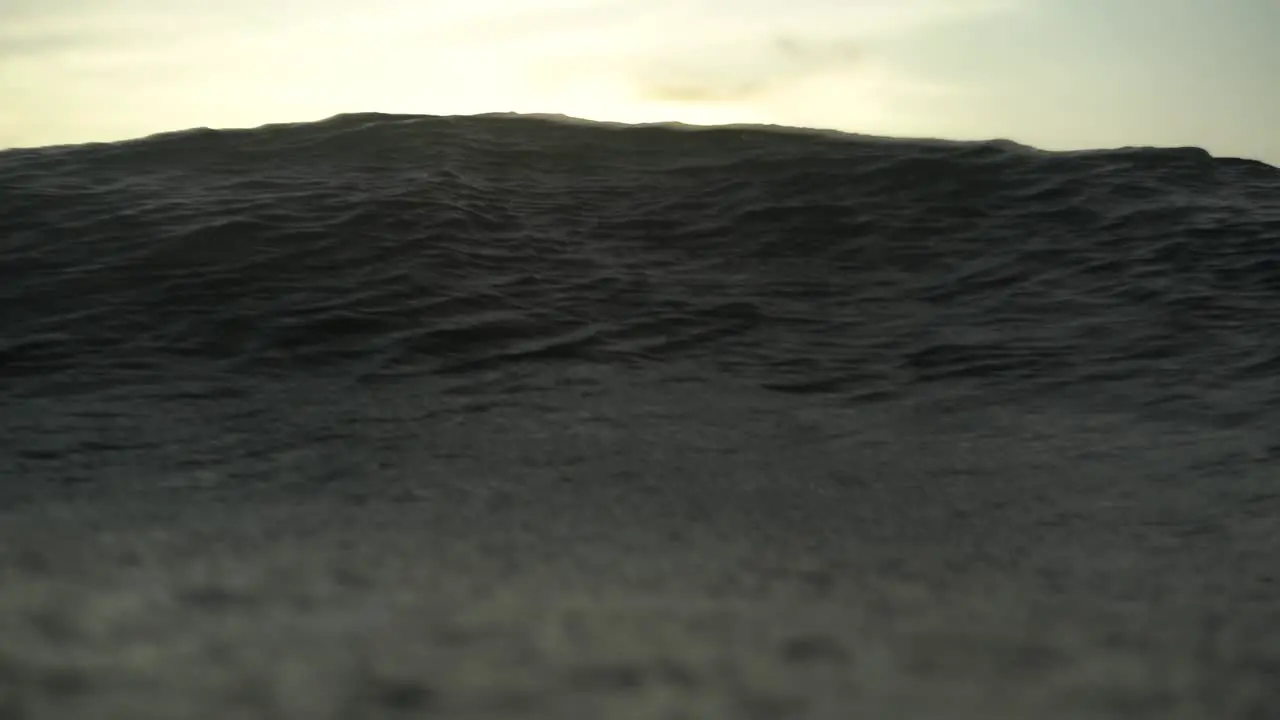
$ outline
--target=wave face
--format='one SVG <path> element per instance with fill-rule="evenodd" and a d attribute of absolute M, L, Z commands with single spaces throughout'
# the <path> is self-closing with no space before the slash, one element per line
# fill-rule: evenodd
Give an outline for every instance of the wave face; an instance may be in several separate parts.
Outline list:
<path fill-rule="evenodd" d="M 350 115 L 310 124 L 168 134 L 127 142 L 0 152 L 0 688 L 2 717 L 889 717 L 1280 718 L 1280 593 L 1275 560 L 1280 552 L 1280 169 L 1188 148 L 1048 153 L 1006 142 L 909 141 L 759 127 L 620 126 L 505 114 L 462 118 Z"/>
<path fill-rule="evenodd" d="M 0 359 L 13 392 L 50 395 L 177 378 L 343 377 L 358 383 L 399 377 L 494 382 L 537 365 L 688 366 L 783 393 L 812 393 L 854 403 L 932 391 L 1006 397 L 1071 392 L 1138 405 L 1240 416 L 1275 411 L 1280 367 L 1280 171 L 1258 162 L 1212 157 L 1196 147 L 1049 153 L 1003 141 L 973 143 L 887 139 L 760 127 L 621 126 L 539 116 L 438 117 L 361 114 L 308 123 L 229 131 L 193 130 L 122 142 L 0 152 L 0 301 L 5 309 Z"/>

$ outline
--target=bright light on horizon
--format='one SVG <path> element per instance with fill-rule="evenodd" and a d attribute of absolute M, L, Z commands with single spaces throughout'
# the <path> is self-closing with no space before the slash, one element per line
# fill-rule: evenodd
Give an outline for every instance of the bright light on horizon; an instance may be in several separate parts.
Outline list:
<path fill-rule="evenodd" d="M 363 0 L 358 5 L 332 0 L 228 0 L 216 6 L 169 0 L 7 0 L 0 8 L 0 147 L 118 139 L 192 127 L 247 127 L 369 111 L 441 115 L 505 112 L 548 113 L 619 122 L 770 123 L 893 135 L 975 138 L 1003 137 L 1051 148 L 1128 144 L 1200 144 L 1214 151 L 1280 160 L 1280 101 L 1267 91 L 1267 67 L 1280 66 L 1280 54 L 1262 33 L 1251 46 L 1239 33 L 1279 13 L 1251 0 L 1223 0 L 1216 15 L 1239 25 L 1215 30 L 1236 54 L 1213 60 L 1223 77 L 1190 85 L 1190 68 L 1204 69 L 1204 57 L 1189 55 L 1184 48 L 1212 45 L 1204 10 L 1192 0 L 1167 0 L 1158 6 L 1164 25 L 1145 25 L 1135 7 L 1158 8 L 1154 0 L 1117 0 L 1110 11 L 1083 12 L 1070 0 L 655 0 L 475 0 L 462 4 L 423 0 Z"/>

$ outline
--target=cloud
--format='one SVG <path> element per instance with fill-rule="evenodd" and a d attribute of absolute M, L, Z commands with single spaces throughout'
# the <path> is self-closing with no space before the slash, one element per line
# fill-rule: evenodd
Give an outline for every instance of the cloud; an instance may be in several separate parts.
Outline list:
<path fill-rule="evenodd" d="M 527 53 L 528 65 L 553 69 L 544 75 L 561 75 L 563 85 L 573 85 L 581 76 L 610 74 L 631 88 L 637 100 L 681 104 L 741 104 L 757 102 L 793 87 L 824 78 L 857 76 L 874 58 L 876 44 L 891 37 L 961 18 L 1023 8 L 1041 0 L 792 0 L 784 6 L 777 0 L 652 0 L 591 15 L 560 14 L 551 24 L 536 22 L 536 13 L 519 24 L 528 34 L 511 36 L 509 49 Z"/>
<path fill-rule="evenodd" d="M 1041 0 L 521 0 L 224 0 L 218 3 L 175 2 L 171 0 L 0 0 L 0 88 L 22 89 L 23 128 L 44 126 L 33 118 L 45 111 L 98 128 L 112 112 L 150 130 L 153 123 L 209 124 L 272 121 L 348 110 L 390 108 L 408 112 L 464 112 L 520 107 L 553 110 L 572 107 L 602 115 L 730 118 L 778 107 L 807 109 L 858 97 L 861 108 L 872 105 L 866 98 L 905 86 L 875 57 L 878 40 L 952 18 L 1004 9 Z"/>
<path fill-rule="evenodd" d="M 737 102 L 759 97 L 778 87 L 807 77 L 839 71 L 848 72 L 857 68 L 864 54 L 861 44 L 856 38 L 826 38 L 789 35 L 777 36 L 755 48 L 742 52 L 726 66 L 722 57 L 720 67 L 711 67 L 705 59 L 693 59 L 681 65 L 668 62 L 659 67 L 642 67 L 635 75 L 635 83 L 642 98 L 667 102 Z"/>

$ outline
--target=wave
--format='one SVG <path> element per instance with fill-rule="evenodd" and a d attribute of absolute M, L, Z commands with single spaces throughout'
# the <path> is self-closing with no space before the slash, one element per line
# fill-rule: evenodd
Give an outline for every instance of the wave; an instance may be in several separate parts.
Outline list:
<path fill-rule="evenodd" d="M 1255 161 L 1213 157 L 1199 148 L 1132 148 L 1050 153 L 1014 143 L 895 139 L 760 126 L 619 125 L 548 116 L 491 115 L 452 117 L 356 114 L 315 122 L 236 130 L 197 129 L 122 142 L 0 152 L 0 300 L 6 309 L 0 359 L 10 378 L 47 379 L 75 371 L 130 378 L 196 367 L 251 374 L 337 372 L 361 378 L 462 374 L 524 362 L 664 363 L 694 359 L 779 391 L 871 396 L 949 381 L 1026 390 L 1124 382 L 1131 391 L 1177 396 L 1184 388 L 1241 387 L 1274 399 L 1280 362 L 1280 170 Z"/>

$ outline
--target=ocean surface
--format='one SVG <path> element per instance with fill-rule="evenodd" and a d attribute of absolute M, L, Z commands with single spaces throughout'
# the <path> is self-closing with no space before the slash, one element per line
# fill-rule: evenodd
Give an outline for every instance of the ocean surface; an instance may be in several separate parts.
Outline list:
<path fill-rule="evenodd" d="M 7 485 L 46 482 L 83 461 L 100 478 L 112 469 L 94 453 L 124 450 L 181 430 L 165 420 L 141 430 L 125 408 L 170 400 L 185 412 L 307 387 L 306 400 L 272 407 L 322 437 L 332 425 L 361 425 L 348 406 L 366 393 L 416 397 L 417 412 L 451 416 L 528 404 L 539 389 L 586 397 L 607 381 L 672 376 L 683 397 L 712 379 L 844 409 L 906 398 L 943 405 L 1048 404 L 1247 430 L 1280 423 L 1280 170 L 1256 161 L 1212 157 L 1196 147 L 1049 153 L 1012 143 L 903 140 L 753 127 L 612 126 L 533 116 L 431 117 L 361 114 L 247 130 L 189 130 L 125 142 L 4 151 L 0 156 L 0 362 L 10 409 L 3 419 Z M 221 468 L 249 457 L 219 444 L 207 461 Z M 86 414 L 59 409 L 82 405 L 109 408 Z"/>
<path fill-rule="evenodd" d="M 680 496 L 691 534 L 704 516 L 720 543 L 760 536 L 773 548 L 839 537 L 1008 575 L 1026 564 L 1084 596 L 1158 603 L 1184 596 L 1221 600 L 1203 627 L 1236 627 L 1232 649 L 1202 662 L 1252 710 L 1280 707 L 1265 687 L 1280 658 L 1249 639 L 1280 638 L 1280 575 L 1267 570 L 1280 525 L 1280 168 L 1188 147 L 1049 152 L 1013 143 L 898 139 L 769 127 L 627 126 L 514 114 L 455 117 L 349 114 L 315 122 L 236 130 L 186 130 L 129 141 L 0 151 L 0 502 L 32 508 L 52 497 L 331 498 L 491 508 L 494 517 L 545 501 L 564 519 L 583 498 Z M 623 505 L 599 531 L 666 527 L 672 503 Z M 1250 696 L 1231 680 L 1256 679 Z"/>

